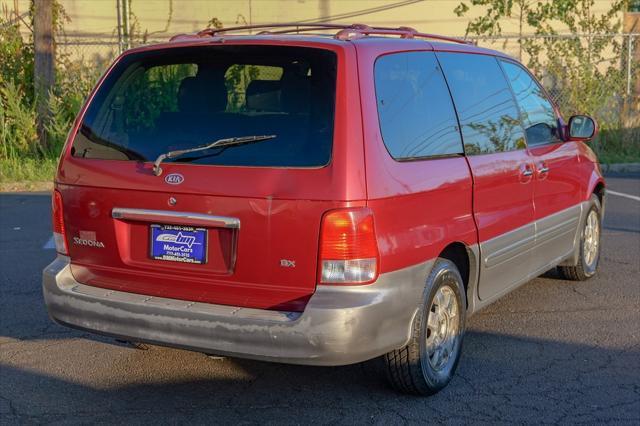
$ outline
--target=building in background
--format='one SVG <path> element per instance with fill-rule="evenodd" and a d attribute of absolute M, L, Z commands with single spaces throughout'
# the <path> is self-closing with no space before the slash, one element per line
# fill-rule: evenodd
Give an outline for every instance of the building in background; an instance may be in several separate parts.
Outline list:
<path fill-rule="evenodd" d="M 389 26 L 410 26 L 424 32 L 462 36 L 465 32 L 468 20 L 479 14 L 479 10 L 464 17 L 457 17 L 453 10 L 461 0 L 223 0 L 128 0 L 128 6 L 131 16 L 130 24 L 136 26 L 137 31 L 148 34 L 149 39 L 165 39 L 175 34 L 197 31 L 206 27 L 213 18 L 226 27 L 245 24 L 296 22 L 366 23 L 370 25 Z M 110 42 L 117 42 L 117 6 L 118 0 L 58 0 L 70 18 L 65 27 L 69 42 L 76 40 Z M 0 0 L 12 9 L 24 12 L 29 8 L 30 0 Z M 517 34 L 518 23 L 516 18 L 505 20 L 502 26 L 504 35 Z M 613 0 L 597 0 L 593 13 L 605 13 L 611 6 Z"/>
<path fill-rule="evenodd" d="M 165 41 L 173 35 L 199 31 L 214 22 L 225 27 L 256 24 L 293 22 L 308 23 L 326 22 L 350 24 L 355 23 L 364 23 L 374 26 L 409 26 L 423 32 L 463 37 L 469 21 L 481 14 L 484 8 L 475 7 L 462 17 L 455 15 L 454 10 L 462 0 L 56 0 L 63 8 L 68 19 L 64 24 L 64 37 L 57 38 L 58 51 L 76 59 L 93 60 L 101 58 L 107 61 L 120 51 L 128 47 L 144 43 Z M 0 0 L 5 10 L 14 15 L 22 15 L 29 10 L 31 0 Z M 518 35 L 519 20 L 515 17 L 501 20 L 502 36 Z M 506 40 L 503 44 L 492 42 L 487 47 L 496 48 L 519 57 L 518 46 L 514 40 Z M 605 14 L 611 7 L 615 0 L 595 0 L 594 14 Z M 566 29 L 559 27 L 555 31 L 566 33 Z M 23 25 L 22 30 L 27 36 L 28 28 Z"/>
<path fill-rule="evenodd" d="M 489 6 L 474 6 L 462 17 L 453 12 L 462 1 L 469 5 L 472 0 L 57 0 L 68 19 L 64 23 L 64 33 L 56 35 L 56 54 L 61 57 L 102 70 L 119 52 L 131 46 L 168 40 L 172 35 L 196 32 L 213 25 L 226 27 L 272 23 L 363 23 L 374 26 L 411 26 L 422 32 L 464 37 L 469 20 L 483 15 Z M 518 58 L 531 67 L 531 58 L 527 52 L 523 52 L 523 44 L 528 41 L 544 47 L 540 65 L 534 71 L 543 82 L 556 102 L 569 111 L 585 110 L 574 101 L 583 99 L 586 92 L 597 99 L 598 108 L 609 116 L 608 121 L 619 120 L 622 116 L 636 127 L 640 117 L 638 113 L 640 98 L 640 34 L 640 0 L 630 0 L 625 11 L 616 16 L 622 25 L 617 34 L 573 34 L 559 23 L 552 24 L 557 34 L 553 36 L 535 36 L 525 22 L 520 34 L 520 17 L 500 18 L 501 35 L 496 37 L 474 37 L 473 40 L 482 46 L 499 50 Z M 563 61 L 562 57 L 567 56 L 567 41 L 578 40 L 582 47 L 599 44 L 605 47 L 596 54 L 597 60 L 587 66 L 589 72 L 569 73 L 584 66 L 575 61 Z M 32 0 L 0 0 L 5 12 L 13 16 L 26 16 Z M 593 16 L 607 15 L 617 0 L 594 0 L 594 4 L 588 11 Z M 21 23 L 21 31 L 28 36 L 29 28 Z M 587 84 L 589 78 L 596 81 Z M 593 43 L 597 39 L 604 42 Z"/>

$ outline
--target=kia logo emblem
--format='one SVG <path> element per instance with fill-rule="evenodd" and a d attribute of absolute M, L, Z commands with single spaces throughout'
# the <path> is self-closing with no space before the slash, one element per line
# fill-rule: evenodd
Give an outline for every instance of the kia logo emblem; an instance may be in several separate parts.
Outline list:
<path fill-rule="evenodd" d="M 184 177 L 181 174 L 177 173 L 170 173 L 172 174 L 168 174 L 165 178 L 165 182 L 172 185 L 176 185 L 180 184 L 184 181 Z"/>

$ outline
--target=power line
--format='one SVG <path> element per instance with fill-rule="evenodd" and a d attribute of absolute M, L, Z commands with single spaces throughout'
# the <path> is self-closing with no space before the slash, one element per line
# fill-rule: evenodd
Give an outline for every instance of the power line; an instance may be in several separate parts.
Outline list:
<path fill-rule="evenodd" d="M 351 18 L 381 12 L 406 6 L 426 1 L 424 0 L 406 0 L 404 1 L 376 7 L 334 15 L 320 17 L 297 21 L 296 23 L 313 23 L 328 22 L 336 20 Z"/>

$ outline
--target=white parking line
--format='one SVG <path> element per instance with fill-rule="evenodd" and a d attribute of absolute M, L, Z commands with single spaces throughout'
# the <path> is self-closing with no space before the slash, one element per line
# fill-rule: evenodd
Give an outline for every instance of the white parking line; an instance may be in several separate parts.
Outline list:
<path fill-rule="evenodd" d="M 609 194 L 626 198 L 631 199 L 636 201 L 640 201 L 640 197 L 628 194 L 618 192 L 609 190 L 607 190 L 606 193 Z"/>
<path fill-rule="evenodd" d="M 49 249 L 55 249 L 55 244 L 53 236 L 44 244 L 45 245 L 41 248 L 46 250 Z"/>

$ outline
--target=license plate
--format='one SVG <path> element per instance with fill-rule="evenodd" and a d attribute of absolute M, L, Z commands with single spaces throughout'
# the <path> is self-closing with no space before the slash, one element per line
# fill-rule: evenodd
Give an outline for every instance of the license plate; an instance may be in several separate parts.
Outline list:
<path fill-rule="evenodd" d="M 202 264 L 207 262 L 207 230 L 204 228 L 198 228 L 186 226 L 172 225 L 151 225 L 151 254 L 152 259 L 188 263 Z"/>

